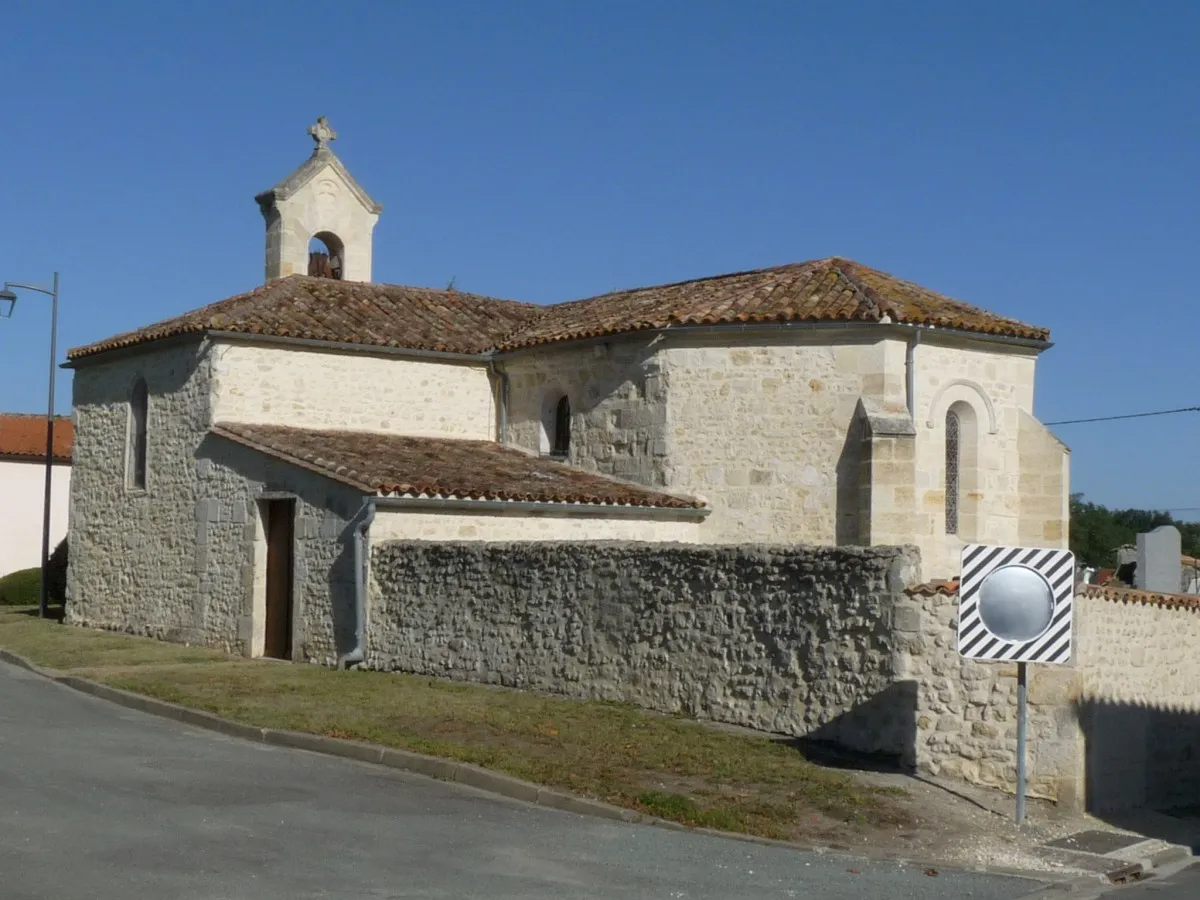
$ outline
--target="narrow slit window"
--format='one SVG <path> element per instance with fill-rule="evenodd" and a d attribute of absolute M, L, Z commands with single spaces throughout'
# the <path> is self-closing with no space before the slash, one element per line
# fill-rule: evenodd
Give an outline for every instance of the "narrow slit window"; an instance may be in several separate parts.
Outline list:
<path fill-rule="evenodd" d="M 957 413 L 951 409 L 946 415 L 945 460 L 945 529 L 947 534 L 956 534 L 958 530 L 960 487 L 960 459 L 961 422 Z"/>
<path fill-rule="evenodd" d="M 558 402 L 555 409 L 554 426 L 554 438 L 551 451 L 552 455 L 563 457 L 569 456 L 571 415 L 569 397 L 563 396 Z"/>
<path fill-rule="evenodd" d="M 146 489 L 147 449 L 148 390 L 144 380 L 139 380 L 134 386 L 131 397 L 130 406 L 131 421 L 130 428 L 129 469 L 129 485 L 136 489 Z"/>

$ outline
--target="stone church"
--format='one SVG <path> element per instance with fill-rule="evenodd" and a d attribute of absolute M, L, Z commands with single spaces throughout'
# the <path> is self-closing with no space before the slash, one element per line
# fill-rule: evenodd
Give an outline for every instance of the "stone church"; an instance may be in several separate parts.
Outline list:
<path fill-rule="evenodd" d="M 1048 331 L 974 307 L 849 259 L 825 258 L 539 305 L 442 289 L 374 283 L 371 236 L 382 209 L 329 148 L 335 135 L 323 118 L 308 130 L 317 146 L 298 170 L 255 198 L 266 223 L 265 281 L 254 289 L 170 319 L 73 349 L 75 442 L 70 507 L 69 621 L 227 648 L 238 653 L 351 665 L 368 655 L 372 597 L 371 544 L 391 540 L 481 542 L 606 540 L 695 544 L 916 545 L 924 578 L 953 578 L 964 541 L 1066 546 L 1069 451 L 1032 415 L 1037 357 L 1050 346 Z"/>

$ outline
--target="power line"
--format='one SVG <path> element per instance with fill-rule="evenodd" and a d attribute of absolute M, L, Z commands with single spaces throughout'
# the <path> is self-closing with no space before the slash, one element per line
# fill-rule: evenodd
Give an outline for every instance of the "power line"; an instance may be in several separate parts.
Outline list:
<path fill-rule="evenodd" d="M 1200 406 L 1193 406 L 1167 410 L 1121 415 L 1056 421 L 1044 423 L 1049 426 L 1111 421 L 1147 417 L 1169 415 L 1190 412 L 1200 412 Z"/>

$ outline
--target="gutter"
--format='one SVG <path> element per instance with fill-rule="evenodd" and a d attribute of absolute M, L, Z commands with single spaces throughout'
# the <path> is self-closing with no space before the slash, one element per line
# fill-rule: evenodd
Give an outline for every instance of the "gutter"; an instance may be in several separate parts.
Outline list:
<path fill-rule="evenodd" d="M 364 663 L 366 654 L 365 629 L 368 558 L 369 546 L 369 529 L 374 519 L 376 498 L 372 496 L 364 499 L 362 506 L 354 518 L 357 522 L 354 526 L 354 559 L 355 571 L 354 586 L 355 644 L 352 649 L 338 658 L 335 666 L 339 669 L 347 669 L 353 664 Z"/>
<path fill-rule="evenodd" d="M 539 343 L 508 350 L 493 350 L 486 354 L 500 359 L 540 349 L 608 343 L 621 338 L 632 338 L 647 333 L 655 334 L 660 339 L 674 335 L 717 335 L 733 333 L 763 333 L 807 331 L 847 331 L 856 332 L 859 326 L 868 326 L 873 329 L 891 329 L 894 334 L 909 333 L 919 330 L 967 340 L 1008 345 L 1042 352 L 1053 346 L 1051 341 L 992 334 L 944 327 L 902 323 L 849 320 L 845 321 L 817 321 L 725 323 L 694 325 L 672 325 Z M 863 330 L 863 334 L 879 334 Z"/>
<path fill-rule="evenodd" d="M 332 352 L 360 352 L 366 354 L 489 364 L 493 360 L 549 347 L 570 346 L 585 346 L 592 343 L 604 343 L 649 332 L 659 335 L 674 334 L 714 334 L 738 332 L 847 329 L 862 325 L 880 328 L 880 323 L 857 320 L 823 322 L 802 321 L 796 322 L 726 323 L 703 325 L 679 325 L 624 331 L 608 334 L 545 342 L 508 350 L 491 349 L 478 353 L 428 350 L 219 330 L 209 330 L 172 335 L 99 351 L 68 360 L 60 367 L 72 369 L 101 358 L 106 361 L 116 354 L 142 352 L 150 343 L 160 348 L 166 342 L 204 338 L 322 349 Z M 903 331 L 920 328 L 967 340 L 1004 344 L 1043 352 L 1054 345 L 1050 341 L 990 334 L 959 329 L 892 323 L 881 326 Z"/>
<path fill-rule="evenodd" d="M 542 513 L 549 515 L 590 515 L 602 517 L 622 517 L 668 519 L 706 517 L 712 513 L 711 507 L 655 507 L 609 504 L 574 503 L 537 501 L 474 500 L 449 497 L 380 496 L 371 499 L 373 504 L 383 508 L 452 510 L 456 511 Z"/>

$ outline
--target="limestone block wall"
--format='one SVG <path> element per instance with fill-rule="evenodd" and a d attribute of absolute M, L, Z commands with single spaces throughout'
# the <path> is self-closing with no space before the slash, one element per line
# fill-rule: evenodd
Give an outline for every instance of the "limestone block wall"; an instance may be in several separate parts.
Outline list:
<path fill-rule="evenodd" d="M 333 234 L 343 246 L 344 279 L 369 283 L 372 279 L 372 235 L 380 213 L 366 206 L 358 196 L 344 169 L 333 161 L 333 153 L 327 153 L 327 163 L 287 199 L 280 199 L 264 213 L 267 231 L 265 273 L 268 280 L 295 274 L 307 275 L 310 238 L 320 234 Z"/>
<path fill-rule="evenodd" d="M 1195 597 L 1166 595 L 1089 586 L 1078 600 L 1076 633 L 1080 649 L 1078 656 L 1080 718 L 1087 751 L 1089 797 L 1092 808 L 1101 811 L 1145 805 L 1160 809 L 1200 805 L 1200 602 Z"/>
<path fill-rule="evenodd" d="M 895 684 L 891 622 L 893 608 L 916 573 L 919 559 L 911 548 L 845 548 L 665 545 L 576 541 L 507 543 L 397 541 L 372 544 L 372 571 L 378 590 L 370 615 L 368 660 L 372 667 L 556 692 L 575 697 L 634 702 L 649 709 L 686 714 L 781 733 L 816 736 L 864 751 L 903 755 L 912 742 L 914 696 L 910 685 Z"/>
<path fill-rule="evenodd" d="M 567 395 L 571 406 L 571 437 L 568 463 L 587 470 L 658 488 L 668 484 L 670 463 L 666 440 L 667 374 L 650 338 L 635 336 L 602 343 L 530 350 L 505 358 L 502 365 L 509 377 L 508 436 L 510 443 L 534 453 L 549 453 L 554 431 L 554 409 L 560 397 Z"/>
<path fill-rule="evenodd" d="M 1025 546 L 1067 547 L 1069 539 L 1070 504 L 1069 451 L 1048 429 L 1027 412 L 1021 410 L 1019 416 L 1018 446 L 1021 469 L 1019 483 L 1020 512 L 1019 541 Z"/>
<path fill-rule="evenodd" d="M 696 517 L 658 518 L 617 515 L 606 517 L 601 515 L 565 512 L 561 515 L 518 513 L 478 513 L 470 511 L 436 511 L 421 509 L 391 509 L 383 507 L 378 510 L 370 529 L 371 541 L 421 540 L 430 541 L 524 541 L 606 540 L 692 543 L 697 540 L 701 518 Z"/>
<path fill-rule="evenodd" d="M 218 343 L 213 352 L 213 421 L 246 422 L 323 429 L 350 429 L 385 433 L 489 440 L 495 437 L 495 399 L 486 366 L 481 364 L 418 360 L 391 356 L 309 350 L 275 345 L 255 345 L 238 341 Z"/>
<path fill-rule="evenodd" d="M 915 540 L 921 551 L 926 578 L 950 578 L 956 573 L 962 546 L 968 542 L 1017 544 L 1021 536 L 1021 470 L 1020 434 L 1022 413 L 1032 415 L 1036 355 L 1032 350 L 998 344 L 988 350 L 961 340 L 925 335 L 915 350 L 916 499 Z M 960 524 L 957 534 L 946 534 L 945 503 L 946 453 L 946 413 L 952 407 L 959 411 L 963 429 L 962 446 Z"/>
<path fill-rule="evenodd" d="M 914 765 L 930 773 L 1012 792 L 1016 792 L 1017 668 L 1015 664 L 983 663 L 960 658 L 956 638 L 958 594 L 934 589 L 914 590 L 896 610 L 897 677 L 917 685 Z M 1083 760 L 1076 712 L 1071 702 L 1075 696 L 1076 672 L 1069 666 L 1032 666 L 1029 673 L 1027 770 L 1029 795 L 1054 800 L 1069 807 L 1083 803 Z"/>
<path fill-rule="evenodd" d="M 851 425 L 860 396 L 904 405 L 904 342 L 864 337 L 862 331 L 819 329 L 771 336 L 749 334 L 730 347 L 727 338 L 670 342 L 661 353 L 668 384 L 666 443 L 669 458 L 668 489 L 705 497 L 715 510 L 702 529 L 704 542 L 787 542 L 830 545 L 855 528 L 843 506 L 858 504 L 853 492 L 839 492 L 839 481 L 847 485 L 846 457 L 858 452 Z"/>

